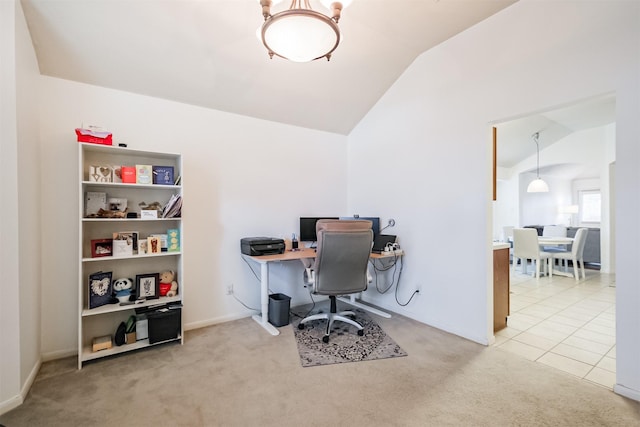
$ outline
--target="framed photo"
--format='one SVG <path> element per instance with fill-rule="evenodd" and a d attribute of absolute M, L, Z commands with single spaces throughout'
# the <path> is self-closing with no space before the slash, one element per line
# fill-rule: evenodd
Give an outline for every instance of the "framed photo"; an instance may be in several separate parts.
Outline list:
<path fill-rule="evenodd" d="M 104 272 L 100 271 L 89 275 L 88 284 L 89 288 L 88 293 L 88 307 L 91 309 L 111 303 L 112 293 L 112 272 Z"/>
<path fill-rule="evenodd" d="M 112 239 L 96 239 L 91 241 L 91 258 L 99 257 L 112 256 L 113 250 L 113 246 Z"/>
<path fill-rule="evenodd" d="M 147 238 L 147 252 L 148 254 L 152 254 L 161 253 L 161 240 L 159 237 L 155 236 L 151 236 Z"/>
<path fill-rule="evenodd" d="M 127 254 L 130 255 L 134 254 L 138 252 L 139 240 L 139 232 L 135 231 L 123 231 L 119 232 L 115 232 L 112 234 L 114 242 L 114 249 L 113 247 L 114 256 L 116 256 L 116 241 L 126 241 L 126 245 L 130 248 L 131 252 Z"/>
<path fill-rule="evenodd" d="M 155 299 L 159 298 L 159 273 L 153 273 L 149 274 L 136 275 L 136 299 Z"/>
<path fill-rule="evenodd" d="M 147 253 L 148 243 L 147 239 L 140 239 L 138 243 L 138 254 L 140 255 L 145 254 Z"/>

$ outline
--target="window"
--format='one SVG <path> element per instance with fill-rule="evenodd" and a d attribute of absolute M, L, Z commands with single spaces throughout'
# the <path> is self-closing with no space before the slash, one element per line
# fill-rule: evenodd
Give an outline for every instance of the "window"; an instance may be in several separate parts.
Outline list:
<path fill-rule="evenodd" d="M 580 223 L 600 223 L 601 219 L 601 195 L 600 190 L 585 190 L 579 192 L 580 216 Z"/>

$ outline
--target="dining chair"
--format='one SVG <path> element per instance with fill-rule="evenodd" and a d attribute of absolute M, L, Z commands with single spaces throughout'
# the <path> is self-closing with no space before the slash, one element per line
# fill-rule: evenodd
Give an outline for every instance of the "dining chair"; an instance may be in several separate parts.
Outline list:
<path fill-rule="evenodd" d="M 567 237 L 567 227 L 562 225 L 547 225 L 543 227 L 542 236 L 545 237 Z M 546 252 L 554 253 L 569 252 L 568 245 L 545 245 L 542 249 Z M 552 265 L 555 264 L 555 261 L 551 261 Z"/>
<path fill-rule="evenodd" d="M 547 261 L 544 265 L 544 271 L 547 272 L 551 266 L 549 264 L 552 254 L 541 250 L 539 244 L 537 230 L 533 228 L 516 228 L 513 230 L 514 234 L 513 263 L 514 273 L 517 265 L 517 259 L 520 259 L 522 263 L 522 272 L 526 274 L 526 269 L 528 258 L 535 262 L 536 268 L 536 278 L 540 278 L 540 265 L 543 260 Z"/>
<path fill-rule="evenodd" d="M 567 264 L 570 259 L 573 264 L 574 277 L 578 282 L 581 270 L 583 280 L 586 276 L 584 266 L 583 253 L 585 244 L 589 230 L 588 228 L 579 228 L 576 232 L 572 246 L 571 251 L 553 253 L 552 255 L 553 259 L 557 259 L 564 260 Z M 579 268 L 579 264 L 580 262 L 580 270 Z"/>

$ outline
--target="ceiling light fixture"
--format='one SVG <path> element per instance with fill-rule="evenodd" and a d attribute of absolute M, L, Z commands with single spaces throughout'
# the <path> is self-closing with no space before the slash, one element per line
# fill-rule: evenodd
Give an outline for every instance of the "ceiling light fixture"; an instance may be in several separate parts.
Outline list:
<path fill-rule="evenodd" d="M 342 10 L 350 4 L 352 0 L 320 0 L 322 4 L 331 11 L 331 17 L 312 9 L 308 0 L 292 0 L 288 9 L 272 15 L 270 7 L 283 0 L 259 0 L 264 18 L 264 22 L 261 28 L 261 39 L 271 58 L 275 55 L 294 62 L 308 62 L 325 57 L 330 60 L 332 53 L 338 46 L 341 40 L 341 35 L 337 24 L 340 18 Z"/>
<path fill-rule="evenodd" d="M 537 132 L 532 135 L 533 140 L 536 144 L 537 150 L 537 165 L 536 170 L 537 174 L 537 178 L 530 183 L 527 188 L 527 192 L 531 193 L 544 192 L 549 192 L 549 186 L 545 181 L 540 178 L 539 173 L 539 144 L 538 140 L 539 136 L 539 132 Z"/>

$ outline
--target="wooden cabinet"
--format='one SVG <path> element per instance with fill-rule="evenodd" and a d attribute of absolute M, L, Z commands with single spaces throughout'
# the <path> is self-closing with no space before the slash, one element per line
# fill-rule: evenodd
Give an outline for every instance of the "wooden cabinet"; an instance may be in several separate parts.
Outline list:
<path fill-rule="evenodd" d="M 183 229 L 180 215 L 164 218 L 161 211 L 155 219 L 152 215 L 141 216 L 141 206 L 150 205 L 165 206 L 170 200 L 182 197 L 182 183 L 174 184 L 182 172 L 182 157 L 176 154 L 142 151 L 118 147 L 79 143 L 79 231 L 78 254 L 78 369 L 82 368 L 83 362 L 134 350 L 169 341 L 183 340 L 183 327 L 180 307 L 183 300 L 185 285 L 183 278 Z M 170 307 L 180 320 L 169 339 L 161 340 L 137 339 L 118 347 L 113 340 L 119 324 L 126 321 L 139 310 L 156 306 Z M 104 303 L 111 291 L 106 292 L 106 281 L 102 288 L 92 287 L 89 276 L 100 272 L 111 274 L 112 282 L 120 278 L 131 278 L 135 287 L 137 275 L 150 292 L 132 304 Z M 121 183 L 119 177 L 109 173 L 109 168 L 116 169 L 138 165 L 165 167 L 164 184 L 154 184 L 153 176 L 147 176 L 150 168 L 142 168 L 146 178 L 140 183 Z M 174 271 L 178 285 L 177 296 L 161 296 L 154 291 L 155 279 L 154 275 L 169 270 Z M 136 235 L 137 245 L 131 253 L 127 246 L 123 252 L 115 253 L 116 246 L 111 240 L 115 233 Z M 152 235 L 161 240 L 167 235 L 165 247 L 155 253 L 143 252 L 143 242 L 158 244 L 156 239 L 148 240 Z M 92 345 L 95 338 L 110 336 L 113 343 L 111 348 L 93 351 Z M 98 289 L 102 296 L 98 303 L 90 304 L 91 289 Z M 104 206 L 108 213 L 94 214 L 96 207 Z M 125 202 L 128 211 L 111 215 L 124 207 Z M 169 234 L 175 237 L 170 243 Z M 151 281 L 143 279 L 152 276 Z"/>
<path fill-rule="evenodd" d="M 493 249 L 493 261 L 494 293 L 494 332 L 507 327 L 507 317 L 510 312 L 510 306 L 509 291 L 510 285 L 509 270 L 510 266 L 509 259 L 509 248 Z"/>

